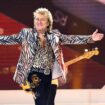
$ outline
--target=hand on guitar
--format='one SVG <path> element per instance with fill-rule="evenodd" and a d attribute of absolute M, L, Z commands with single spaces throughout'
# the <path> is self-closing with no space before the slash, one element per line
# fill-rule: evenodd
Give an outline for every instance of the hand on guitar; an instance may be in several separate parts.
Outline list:
<path fill-rule="evenodd" d="M 30 92 L 31 91 L 30 84 L 29 85 L 28 81 L 26 81 L 26 84 L 23 84 L 21 85 L 22 89 L 26 91 L 26 92 Z"/>

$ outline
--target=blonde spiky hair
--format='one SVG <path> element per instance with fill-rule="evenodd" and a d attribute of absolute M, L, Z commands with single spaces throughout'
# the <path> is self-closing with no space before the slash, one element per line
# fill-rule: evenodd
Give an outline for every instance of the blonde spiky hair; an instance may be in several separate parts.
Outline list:
<path fill-rule="evenodd" d="M 35 18 L 36 14 L 39 14 L 46 15 L 48 19 L 49 24 L 48 29 L 48 31 L 51 31 L 53 24 L 53 18 L 51 13 L 48 9 L 44 8 L 40 8 L 36 9 L 33 13 L 33 14 Z"/>

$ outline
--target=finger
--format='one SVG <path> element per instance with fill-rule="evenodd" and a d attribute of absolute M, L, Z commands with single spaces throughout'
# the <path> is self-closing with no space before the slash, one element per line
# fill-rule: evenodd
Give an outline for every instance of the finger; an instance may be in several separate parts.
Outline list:
<path fill-rule="evenodd" d="M 98 33 L 98 29 L 96 29 L 94 33 L 92 34 L 94 34 Z"/>
<path fill-rule="evenodd" d="M 103 38 L 104 36 L 104 34 L 100 34 L 100 38 Z"/>

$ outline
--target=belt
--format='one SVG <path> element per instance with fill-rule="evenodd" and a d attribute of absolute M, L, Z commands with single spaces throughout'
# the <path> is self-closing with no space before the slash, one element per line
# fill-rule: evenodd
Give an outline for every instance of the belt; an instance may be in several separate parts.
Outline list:
<path fill-rule="evenodd" d="M 42 73 L 46 75 L 49 75 L 51 72 L 51 70 L 47 69 L 37 68 L 39 67 L 33 67 L 32 65 L 31 71 L 36 71 L 34 72 Z"/>

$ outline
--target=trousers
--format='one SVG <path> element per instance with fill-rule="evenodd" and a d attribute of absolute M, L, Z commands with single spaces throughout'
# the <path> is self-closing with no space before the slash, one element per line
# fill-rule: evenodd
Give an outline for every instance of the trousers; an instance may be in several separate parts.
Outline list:
<path fill-rule="evenodd" d="M 34 84 L 32 84 L 33 88 L 32 87 L 32 91 L 34 94 L 34 99 L 35 105 L 49 105 L 49 100 L 48 102 L 49 98 L 51 85 L 52 74 L 50 73 L 49 75 L 45 75 L 43 72 L 39 72 L 39 71 L 43 71 L 44 70 L 40 68 L 36 68 L 32 67 L 28 76 L 28 82 L 32 83 L 33 81 L 35 83 L 35 87 Z M 34 80 L 32 77 L 34 77 L 35 76 Z"/>
<path fill-rule="evenodd" d="M 55 105 L 55 100 L 57 89 L 57 85 L 53 84 L 51 84 L 50 91 L 49 100 L 48 101 L 48 105 Z"/>

